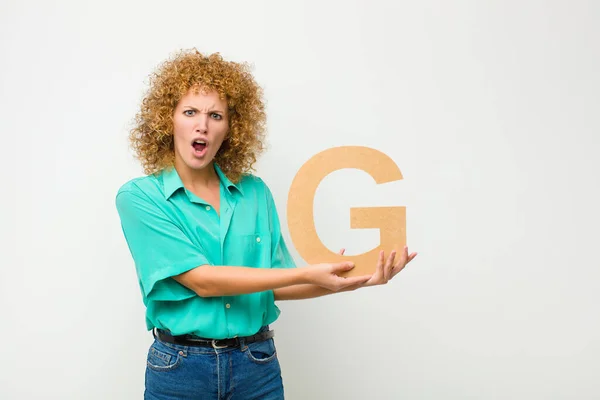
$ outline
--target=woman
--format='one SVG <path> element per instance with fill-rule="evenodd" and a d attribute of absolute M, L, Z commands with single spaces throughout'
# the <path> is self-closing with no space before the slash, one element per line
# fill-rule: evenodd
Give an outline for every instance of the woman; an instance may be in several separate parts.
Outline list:
<path fill-rule="evenodd" d="M 252 167 L 263 148 L 265 114 L 262 93 L 245 64 L 224 61 L 217 53 L 206 57 L 195 50 L 180 52 L 160 66 L 153 75 L 130 138 L 147 175 L 127 182 L 118 191 L 116 203 L 125 237 L 134 261 L 145 306 L 147 329 L 153 331 L 155 340 L 148 351 L 145 399 L 283 399 L 283 386 L 270 325 L 280 315 L 275 300 L 303 299 L 385 283 L 401 270 L 417 253 L 409 255 L 406 247 L 396 262 L 393 251 L 385 262 L 382 252 L 376 273 L 371 276 L 343 278 L 336 275 L 353 267 L 351 263 L 326 263 L 296 268 L 282 237 L 278 216 L 270 190 L 261 179 L 251 174 Z"/>

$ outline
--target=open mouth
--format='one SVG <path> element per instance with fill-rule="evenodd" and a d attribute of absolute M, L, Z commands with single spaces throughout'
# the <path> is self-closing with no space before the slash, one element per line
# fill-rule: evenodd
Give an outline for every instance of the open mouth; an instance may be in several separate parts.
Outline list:
<path fill-rule="evenodd" d="M 192 147 L 193 145 L 195 155 L 196 155 L 200 156 L 204 154 L 206 150 L 208 144 L 205 141 L 201 140 L 196 140 L 192 143 Z"/>

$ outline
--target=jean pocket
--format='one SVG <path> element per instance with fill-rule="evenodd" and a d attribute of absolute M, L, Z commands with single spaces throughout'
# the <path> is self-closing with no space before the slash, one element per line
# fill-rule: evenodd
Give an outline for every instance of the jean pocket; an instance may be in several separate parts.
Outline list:
<path fill-rule="evenodd" d="M 277 358 L 277 352 L 274 344 L 274 340 L 272 338 L 267 340 L 259 342 L 252 343 L 247 345 L 245 352 L 248 358 L 253 362 L 259 364 L 265 364 L 271 362 Z"/>
<path fill-rule="evenodd" d="M 181 363 L 184 357 L 176 350 L 163 345 L 159 342 L 155 341 L 150 348 L 147 357 L 147 367 L 156 371 L 170 371 L 176 369 Z"/>

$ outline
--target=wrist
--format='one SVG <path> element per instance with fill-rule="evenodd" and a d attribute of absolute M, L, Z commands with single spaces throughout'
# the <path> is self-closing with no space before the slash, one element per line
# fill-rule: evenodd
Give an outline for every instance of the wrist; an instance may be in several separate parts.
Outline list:
<path fill-rule="evenodd" d="M 292 270 L 296 273 L 295 278 L 296 284 L 311 284 L 313 283 L 310 275 L 310 266 L 305 266 L 307 267 L 303 267 L 295 268 Z"/>

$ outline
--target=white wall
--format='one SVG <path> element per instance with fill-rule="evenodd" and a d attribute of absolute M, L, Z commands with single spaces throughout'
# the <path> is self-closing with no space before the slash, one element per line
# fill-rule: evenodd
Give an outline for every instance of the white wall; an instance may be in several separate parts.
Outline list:
<path fill-rule="evenodd" d="M 317 229 L 326 245 L 356 254 L 377 246 L 377 232 L 348 230 L 350 206 L 406 205 L 409 247 L 421 255 L 388 286 L 308 301 L 281 304 L 283 314 L 275 326 L 288 399 L 600 399 L 600 352 L 598 235 L 600 94 L 600 3 L 593 1 L 357 1 L 97 2 L 4 1 L 0 3 L 0 131 L 3 149 L 0 278 L 2 361 L 0 365 L 0 399 L 130 399 L 142 396 L 146 352 L 152 338 L 145 330 L 142 304 L 133 268 L 113 203 L 118 186 L 142 172 L 128 150 L 127 132 L 151 70 L 173 51 L 194 46 L 205 52 L 220 51 L 228 60 L 251 61 L 268 100 L 270 149 L 258 165 L 258 173 L 271 185 L 285 225 L 287 192 L 297 169 L 315 153 L 339 145 L 364 145 L 383 151 L 397 162 L 406 179 L 378 187 L 361 171 L 338 171 L 324 180 L 315 200 Z"/>

